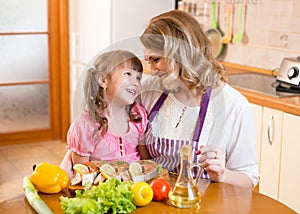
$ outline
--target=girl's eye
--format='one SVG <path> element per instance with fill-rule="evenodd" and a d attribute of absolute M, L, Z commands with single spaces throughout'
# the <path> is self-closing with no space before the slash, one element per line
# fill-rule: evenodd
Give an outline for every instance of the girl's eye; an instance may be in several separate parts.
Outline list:
<path fill-rule="evenodd" d="M 131 76 L 131 72 L 128 71 L 123 74 L 130 77 Z"/>
<path fill-rule="evenodd" d="M 137 76 L 136 79 L 137 80 L 140 82 L 142 78 L 141 76 Z"/>

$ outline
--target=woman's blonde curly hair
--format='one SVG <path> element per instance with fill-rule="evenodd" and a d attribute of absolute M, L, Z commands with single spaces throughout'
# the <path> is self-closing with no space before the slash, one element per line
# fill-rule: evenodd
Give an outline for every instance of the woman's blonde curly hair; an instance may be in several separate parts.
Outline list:
<path fill-rule="evenodd" d="M 225 69 L 212 55 L 212 46 L 210 41 L 203 31 L 199 22 L 191 15 L 185 12 L 177 10 L 173 10 L 157 16 L 151 19 L 149 24 L 140 38 L 140 40 L 145 48 L 154 52 L 162 55 L 165 59 L 169 67 L 176 76 L 180 78 L 194 95 L 199 95 L 205 92 L 208 87 L 215 87 L 219 85 L 220 81 L 226 82 Z"/>
<path fill-rule="evenodd" d="M 118 67 L 123 66 L 125 64 L 131 66 L 131 70 L 132 69 L 141 73 L 143 72 L 143 67 L 141 62 L 139 58 L 131 52 L 122 50 L 117 50 L 104 53 L 98 56 L 88 70 L 87 69 L 84 85 L 84 98 L 85 106 L 84 110 L 87 112 L 92 120 L 100 124 L 97 130 L 94 131 L 93 137 L 95 137 L 100 129 L 101 133 L 101 137 L 105 135 L 108 129 L 108 123 L 107 119 L 104 114 L 104 110 L 107 108 L 108 104 L 103 95 L 105 89 L 100 85 L 99 80 L 100 79 L 104 80 L 107 77 L 109 77 L 110 73 Z M 133 104 L 127 107 L 130 120 L 138 122 L 140 119 L 138 115 L 132 115 L 130 111 L 131 107 L 135 104 Z"/>

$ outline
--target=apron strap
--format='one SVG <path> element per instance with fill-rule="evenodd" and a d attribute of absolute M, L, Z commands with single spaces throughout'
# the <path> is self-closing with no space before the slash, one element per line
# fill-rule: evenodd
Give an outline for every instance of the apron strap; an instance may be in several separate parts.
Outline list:
<path fill-rule="evenodd" d="M 160 108 L 164 102 L 168 95 L 168 92 L 163 92 L 151 110 L 149 115 L 148 117 L 148 121 L 151 122 L 152 122 L 158 112 Z"/>
<path fill-rule="evenodd" d="M 202 131 L 203 126 L 206 115 L 207 110 L 210 98 L 211 92 L 212 91 L 211 88 L 208 88 L 207 91 L 204 96 L 199 113 L 196 125 L 194 132 L 193 139 L 191 140 L 198 142 L 200 137 L 200 135 Z"/>
<path fill-rule="evenodd" d="M 206 115 L 207 110 L 209 102 L 212 89 L 210 88 L 208 88 L 203 98 L 200 109 L 194 133 L 192 140 L 198 142 L 201 134 L 204 122 Z M 155 104 L 153 108 L 152 108 L 148 117 L 148 121 L 151 122 L 152 122 L 159 110 L 162 105 L 166 99 L 168 95 L 168 93 L 167 92 L 163 92 Z"/>

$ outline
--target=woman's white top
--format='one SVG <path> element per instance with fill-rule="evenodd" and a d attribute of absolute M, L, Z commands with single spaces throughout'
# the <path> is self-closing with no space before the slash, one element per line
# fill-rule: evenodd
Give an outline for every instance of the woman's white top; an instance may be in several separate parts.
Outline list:
<path fill-rule="evenodd" d="M 231 170 L 240 172 L 249 176 L 255 186 L 259 180 L 258 163 L 255 152 L 255 142 L 254 121 L 252 107 L 245 97 L 229 85 L 225 84 L 224 86 L 213 89 L 208 107 L 207 112 L 202 131 L 199 141 L 201 145 L 209 145 L 220 148 L 226 153 L 226 168 Z M 177 140 L 187 140 L 191 141 L 193 136 L 200 107 L 193 107 L 187 106 L 177 100 L 174 94 L 170 93 L 151 124 L 152 136 Z M 141 97 L 142 104 L 149 113 L 162 92 L 159 81 L 159 77 L 148 77 L 143 82 L 143 93 Z M 177 128 L 175 128 L 184 107 L 186 109 Z"/>

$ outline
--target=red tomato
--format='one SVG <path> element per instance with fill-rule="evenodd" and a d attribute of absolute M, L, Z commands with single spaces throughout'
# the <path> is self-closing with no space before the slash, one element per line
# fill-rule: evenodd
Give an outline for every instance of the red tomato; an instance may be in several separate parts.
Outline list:
<path fill-rule="evenodd" d="M 154 179 L 149 181 L 149 185 L 152 187 L 153 193 L 153 200 L 156 201 L 162 201 L 168 198 L 168 194 L 171 188 L 169 182 L 163 178 L 159 177 L 161 178 L 154 178 Z"/>

